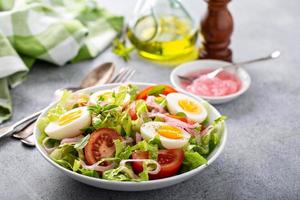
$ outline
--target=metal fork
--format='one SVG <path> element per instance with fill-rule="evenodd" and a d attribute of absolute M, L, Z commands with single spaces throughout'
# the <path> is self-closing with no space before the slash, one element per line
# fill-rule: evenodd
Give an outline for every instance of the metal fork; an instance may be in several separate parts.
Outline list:
<path fill-rule="evenodd" d="M 124 67 L 123 69 L 122 67 L 118 75 L 117 75 L 108 83 L 123 83 L 130 79 L 134 74 L 135 72 L 135 70 L 129 67 Z"/>
<path fill-rule="evenodd" d="M 34 140 L 33 131 L 35 120 L 30 124 L 24 129 L 18 133 L 14 134 L 13 133 L 13 137 L 19 138 L 21 141 L 23 143 L 28 146 L 35 146 Z M 134 75 L 135 71 L 134 69 L 127 67 L 123 67 L 125 68 L 121 68 L 120 72 L 114 77 L 110 83 L 123 83 L 127 81 Z M 28 136 L 21 138 L 19 137 L 17 137 L 21 135 L 26 135 Z"/>

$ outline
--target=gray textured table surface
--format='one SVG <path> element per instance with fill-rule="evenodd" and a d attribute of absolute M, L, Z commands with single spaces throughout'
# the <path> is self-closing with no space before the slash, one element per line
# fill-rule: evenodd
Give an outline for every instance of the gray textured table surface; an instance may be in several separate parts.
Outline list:
<path fill-rule="evenodd" d="M 91 187 L 75 181 L 66 176 L 46 162 L 35 149 L 26 148 L 19 142 L 10 138 L 6 138 L 0 141 L 0 199 L 138 199 L 300 199 L 300 60 L 299 56 L 300 48 L 300 0 L 290 0 L 286 1 L 278 0 L 244 0 L 232 2 L 230 8 L 233 14 L 235 22 L 235 29 L 232 45 L 235 61 L 263 55 L 275 49 L 280 49 L 284 55 L 278 60 L 249 66 L 248 70 L 253 80 L 251 87 L 247 93 L 235 101 L 217 107 L 221 112 L 229 117 L 228 121 L 229 133 L 228 142 L 223 153 L 213 164 L 192 179 L 172 187 L 154 191 L 129 193 L 103 190 Z M 15 108 L 13 122 L 45 106 L 50 102 L 55 89 L 77 83 L 86 72 L 101 62 L 114 60 L 119 66 L 126 65 L 108 51 L 96 59 L 59 68 L 45 63 L 39 63 L 35 65 L 26 82 L 12 91 Z M 132 80 L 154 82 L 168 83 L 170 70 L 147 62 L 135 56 L 129 64 L 138 71 Z M 105 0 L 103 5 L 118 13 L 126 15 L 132 11 L 134 1 L 127 1 L 126 4 L 116 0 L 112 1 Z M 199 13 L 204 10 L 206 5 L 200 0 L 186 0 L 187 6 L 195 17 L 199 19 Z"/>

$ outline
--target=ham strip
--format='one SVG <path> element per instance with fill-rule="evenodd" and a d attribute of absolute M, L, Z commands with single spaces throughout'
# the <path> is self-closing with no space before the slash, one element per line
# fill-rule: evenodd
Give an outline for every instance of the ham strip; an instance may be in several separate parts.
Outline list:
<path fill-rule="evenodd" d="M 166 113 L 165 109 L 161 106 L 155 102 L 155 97 L 153 96 L 148 96 L 146 100 L 146 102 L 147 106 L 148 106 L 153 109 L 157 112 L 162 113 Z"/>
<path fill-rule="evenodd" d="M 65 143 L 69 144 L 73 144 L 78 142 L 82 140 L 81 139 L 84 137 L 81 135 L 79 135 L 79 136 L 71 138 L 65 138 L 61 140 L 61 144 L 67 144 Z"/>

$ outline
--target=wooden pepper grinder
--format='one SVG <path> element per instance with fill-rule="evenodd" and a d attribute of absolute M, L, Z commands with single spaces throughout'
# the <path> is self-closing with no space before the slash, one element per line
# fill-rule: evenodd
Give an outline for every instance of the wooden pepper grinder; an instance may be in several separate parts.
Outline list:
<path fill-rule="evenodd" d="M 233 20 L 231 14 L 227 8 L 227 4 L 231 1 L 229 0 L 205 0 L 208 4 L 208 8 L 207 12 L 205 16 L 201 22 L 201 31 L 204 38 L 204 44 L 205 50 L 201 53 L 200 58 L 212 59 L 216 59 L 228 61 L 232 61 L 232 52 L 229 48 L 230 42 L 230 38 L 233 31 Z"/>

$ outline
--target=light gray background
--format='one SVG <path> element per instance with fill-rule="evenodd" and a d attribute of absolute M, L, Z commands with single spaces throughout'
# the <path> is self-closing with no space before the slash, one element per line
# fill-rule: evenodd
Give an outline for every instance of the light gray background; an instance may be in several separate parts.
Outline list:
<path fill-rule="evenodd" d="M 267 54 L 275 49 L 280 49 L 283 54 L 281 58 L 275 61 L 252 65 L 247 68 L 252 78 L 253 82 L 248 92 L 237 100 L 217 107 L 221 112 L 229 117 L 228 121 L 229 133 L 228 142 L 223 153 L 215 162 L 201 173 L 190 180 L 172 187 L 154 191 L 129 193 L 103 190 L 91 187 L 75 181 L 66 176 L 46 162 L 39 154 L 36 149 L 26 148 L 19 141 L 7 138 L 0 141 L 0 199 L 138 199 L 264 199 L 300 199 L 300 105 L 300 38 L 300 0 L 241 0 L 231 2 L 230 6 L 235 22 L 235 29 L 232 41 L 232 46 L 234 53 L 234 60 L 237 61 Z M 134 67 L 138 71 L 132 80 L 162 83 L 168 83 L 171 69 L 155 65 L 135 56 L 130 63 L 126 64 L 116 57 L 108 50 L 96 59 L 59 68 L 45 63 L 39 63 L 35 65 L 26 82 L 12 91 L 14 103 L 14 117 L 10 123 L 44 107 L 50 102 L 55 89 L 76 84 L 86 72 L 101 63 L 107 61 L 114 61 L 120 67 L 127 65 Z M 135 1 L 131 0 L 104 0 L 103 5 L 112 11 L 127 16 L 132 12 Z M 185 4 L 195 18 L 199 19 L 205 9 L 206 5 L 202 0 L 184 0 Z"/>

